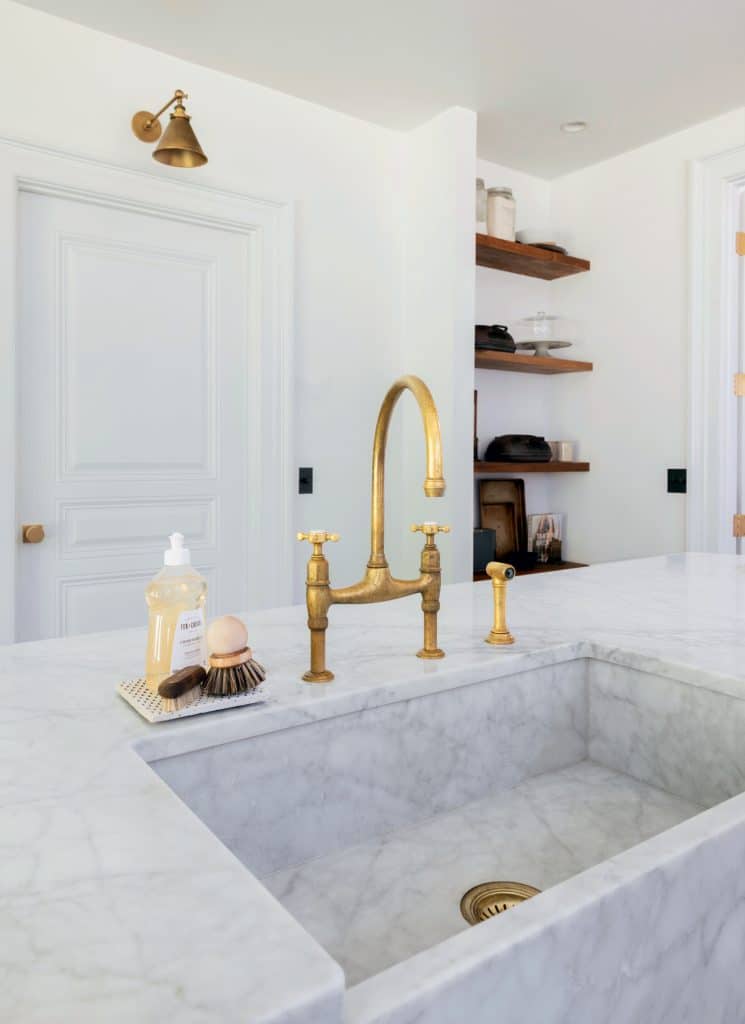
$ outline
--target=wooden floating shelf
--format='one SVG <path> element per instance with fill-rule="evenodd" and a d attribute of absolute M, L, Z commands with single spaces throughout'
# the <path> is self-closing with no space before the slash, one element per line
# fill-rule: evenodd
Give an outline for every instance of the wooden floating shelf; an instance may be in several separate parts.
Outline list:
<path fill-rule="evenodd" d="M 505 352 L 482 350 L 475 350 L 475 364 L 476 368 L 535 374 L 552 374 L 588 372 L 593 370 L 593 363 L 589 362 L 553 357 L 538 356 L 531 354 Z"/>
<path fill-rule="evenodd" d="M 477 233 L 475 237 L 476 243 L 476 265 L 546 280 L 552 280 L 579 273 L 589 271 L 591 266 L 590 261 L 533 246 L 505 240 Z"/>
<path fill-rule="evenodd" d="M 587 563 L 563 562 L 558 563 L 550 563 L 538 564 L 532 568 L 527 569 L 517 570 L 516 575 L 518 576 L 538 574 L 557 571 L 587 567 Z M 473 572 L 473 581 L 480 581 L 489 579 L 488 575 L 484 572 Z"/>
<path fill-rule="evenodd" d="M 508 462 L 493 462 L 475 461 L 474 466 L 474 475 L 481 475 L 499 473 L 552 473 L 575 472 L 588 472 L 590 468 L 590 462 L 530 462 L 526 463 Z"/>

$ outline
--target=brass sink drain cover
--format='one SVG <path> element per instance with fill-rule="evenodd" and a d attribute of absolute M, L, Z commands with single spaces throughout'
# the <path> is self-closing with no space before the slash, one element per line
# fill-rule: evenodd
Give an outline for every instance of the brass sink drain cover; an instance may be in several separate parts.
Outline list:
<path fill-rule="evenodd" d="M 509 909 L 540 893 L 540 890 L 528 884 L 509 881 L 493 881 L 474 886 L 463 895 L 460 904 L 461 913 L 469 924 L 475 925 Z"/>

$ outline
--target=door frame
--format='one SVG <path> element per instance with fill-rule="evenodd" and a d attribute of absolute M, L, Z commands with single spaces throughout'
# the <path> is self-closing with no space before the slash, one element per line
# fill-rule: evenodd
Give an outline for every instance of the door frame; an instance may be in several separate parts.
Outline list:
<path fill-rule="evenodd" d="M 686 546 L 689 551 L 735 553 L 739 547 L 732 535 L 732 518 L 743 494 L 741 423 L 743 418 L 733 391 L 733 374 L 745 369 L 741 347 L 740 324 L 745 298 L 742 293 L 740 268 L 735 250 L 735 234 L 739 226 L 741 196 L 745 191 L 745 146 L 692 162 L 690 200 L 690 313 L 688 449 L 688 488 Z"/>
<path fill-rule="evenodd" d="M 16 511 L 17 458 L 16 351 L 18 332 L 18 194 L 28 192 L 70 199 L 240 233 L 246 237 L 250 252 L 248 292 L 252 300 L 248 315 L 249 366 L 256 368 L 248 383 L 249 405 L 245 426 L 260 443 L 249 445 L 249 492 L 247 496 L 249 523 L 247 571 L 264 580 L 263 607 L 281 606 L 292 602 L 292 471 L 293 461 L 292 404 L 293 246 L 293 203 L 180 180 L 170 171 L 137 171 L 0 137 L 0 232 L 6 243 L 0 250 L 0 445 L 5 457 L 0 462 L 0 572 L 7 583 L 0 591 L 0 642 L 13 642 L 15 635 L 15 585 L 20 529 Z"/>

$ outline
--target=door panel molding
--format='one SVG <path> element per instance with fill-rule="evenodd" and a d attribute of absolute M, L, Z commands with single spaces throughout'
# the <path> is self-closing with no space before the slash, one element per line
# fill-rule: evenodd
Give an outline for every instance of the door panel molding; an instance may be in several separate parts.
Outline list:
<path fill-rule="evenodd" d="M 56 514 L 59 525 L 58 548 L 60 558 L 111 558 L 124 553 L 150 556 L 162 554 L 168 534 L 174 523 L 180 524 L 189 540 L 189 549 L 194 552 L 217 546 L 218 496 L 206 495 L 163 498 L 131 499 L 126 498 L 61 500 L 56 503 Z M 146 513 L 144 521 L 151 522 L 153 508 L 163 509 L 162 524 L 158 530 L 149 529 L 138 530 L 138 512 Z M 107 530 L 107 522 L 111 522 L 111 528 Z"/>
<path fill-rule="evenodd" d="M 94 474 L 97 479 L 117 482 L 155 478 L 164 481 L 177 481 L 189 477 L 193 479 L 214 479 L 220 440 L 216 408 L 219 404 L 216 369 L 216 261 L 209 259 L 198 260 L 163 248 L 102 241 L 61 231 L 57 236 L 57 307 L 55 321 L 55 340 L 57 420 L 61 426 L 58 438 L 56 474 L 58 482 L 84 480 Z M 151 460 L 128 463 L 110 463 L 84 458 L 76 444 L 75 417 L 80 405 L 73 395 L 73 368 L 80 363 L 69 343 L 74 331 L 72 321 L 74 310 L 70 308 L 74 288 L 75 258 L 80 254 L 130 259 L 133 265 L 144 261 L 154 267 L 168 265 L 193 268 L 199 272 L 203 307 L 204 349 L 201 361 L 204 377 L 202 390 L 207 404 L 205 430 L 196 432 L 205 442 L 204 457 L 201 461 L 180 460 L 177 456 L 166 461 Z M 164 289 L 163 302 L 169 301 L 169 294 Z M 78 265 L 77 274 L 84 272 Z M 88 307 L 85 297 L 81 303 Z M 250 347 L 250 338 L 244 341 Z"/>
<path fill-rule="evenodd" d="M 134 590 L 143 601 L 145 588 L 153 574 L 152 568 L 122 572 L 111 571 L 58 580 L 56 588 L 55 617 L 58 635 L 63 636 L 77 635 L 87 630 L 81 629 L 79 623 L 83 617 L 87 622 L 90 617 L 90 607 L 107 607 L 107 602 L 101 600 L 101 591 L 105 588 L 112 590 L 119 589 L 124 596 Z M 218 569 L 214 566 L 205 564 L 196 564 L 195 567 L 206 580 L 209 589 L 216 589 Z M 140 623 L 123 620 L 120 628 L 132 628 Z M 136 665 L 133 669 L 133 675 L 140 669 Z M 127 610 L 131 609 L 131 603 L 127 601 Z M 86 598 L 89 602 L 89 609 L 85 607 Z M 76 621 L 76 612 L 79 617 Z"/>
<path fill-rule="evenodd" d="M 277 606 L 292 600 L 292 318 L 293 212 L 291 203 L 277 198 L 257 197 L 230 186 L 184 182 L 166 167 L 146 172 L 124 169 L 75 155 L 0 137 L 0 226 L 6 239 L 18 239 L 18 198 L 21 191 L 59 197 L 240 233 L 246 240 L 247 295 L 261 297 L 249 308 L 248 364 L 258 369 L 246 383 L 248 400 L 244 425 L 251 439 L 248 478 L 255 482 L 248 496 L 249 522 L 247 535 L 251 575 L 260 582 L 253 602 L 259 606 Z M 0 463 L 0 566 L 6 578 L 14 581 L 20 544 L 15 502 L 17 446 L 16 428 L 17 242 L 0 250 L 0 443 L 6 456 Z M 12 642 L 15 636 L 15 586 L 0 589 L 0 642 Z"/>

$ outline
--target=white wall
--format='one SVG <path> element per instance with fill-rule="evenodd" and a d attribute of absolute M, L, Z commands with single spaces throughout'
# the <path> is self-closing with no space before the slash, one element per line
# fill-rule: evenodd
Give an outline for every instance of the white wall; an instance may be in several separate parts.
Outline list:
<path fill-rule="evenodd" d="M 686 496 L 667 493 L 666 468 L 687 466 L 689 258 L 689 162 L 745 143 L 745 112 L 741 109 L 549 183 L 501 166 L 479 161 L 478 172 L 488 185 L 511 184 L 517 199 L 518 227 L 554 227 L 575 254 L 592 260 L 591 272 L 548 283 L 477 268 L 476 322 L 511 322 L 539 307 L 573 320 L 579 329 L 572 355 L 594 361 L 594 373 L 542 378 L 478 370 L 480 450 L 495 433 L 523 431 L 579 441 L 579 456 L 592 462 L 590 474 L 525 477 L 528 511 L 552 510 L 565 514 L 564 558 L 592 562 L 684 550 Z"/>
<path fill-rule="evenodd" d="M 369 552 L 370 463 L 374 425 L 381 400 L 391 381 L 402 372 L 420 372 L 431 384 L 442 409 L 448 456 L 471 428 L 453 408 L 473 387 L 468 382 L 459 391 L 443 368 L 453 360 L 455 332 L 467 342 L 473 318 L 473 274 L 471 224 L 464 219 L 463 203 L 472 196 L 475 153 L 475 115 L 462 111 L 447 112 L 409 137 L 86 28 L 0 0 L 0 136 L 37 144 L 183 182 L 190 181 L 293 202 L 295 211 L 295 463 L 315 468 L 315 494 L 294 498 L 297 529 L 324 528 L 340 532 L 342 540 L 329 548 L 333 583 L 343 586 L 361 577 Z M 210 163 L 196 171 L 173 170 L 153 162 L 150 149 L 132 136 L 129 120 L 136 109 L 156 109 L 178 86 L 190 94 L 188 109 Z M 401 436 L 390 439 L 396 445 L 389 498 L 389 521 L 405 532 L 422 508 L 403 505 Z M 441 325 L 436 343 L 411 327 L 419 307 Z M 448 576 L 460 562 L 460 577 L 470 572 L 470 520 L 457 559 L 448 555 Z M 451 503 L 471 468 L 449 456 Z M 302 599 L 307 545 L 298 545 L 294 576 L 296 598 Z M 423 247 L 416 225 L 437 224 L 437 245 Z M 407 251 L 419 244 L 417 276 L 403 271 Z M 407 553 L 401 573 L 416 575 L 417 555 L 408 553 L 407 542 L 397 548 Z M 406 287 L 417 289 L 416 276 L 429 284 L 429 292 L 406 302 Z M 438 167 L 426 165 L 427 137 L 437 148 Z M 436 358 L 419 359 L 418 353 L 432 351 Z"/>
<path fill-rule="evenodd" d="M 294 201 L 296 222 L 295 281 L 295 423 L 297 464 L 315 466 L 315 495 L 296 497 L 297 527 L 338 529 L 343 539 L 331 552 L 336 580 L 347 584 L 360 574 L 368 553 L 369 458 L 376 410 L 393 372 L 392 358 L 399 338 L 400 229 L 393 199 L 401 185 L 402 135 L 4 1 L 0 5 L 0 135 L 87 156 L 148 173 Z M 157 107 L 177 86 L 189 92 L 194 127 L 211 162 L 199 171 L 171 170 L 153 162 L 150 148 L 136 141 L 128 124 L 135 109 Z M 306 552 L 298 544 L 297 595 L 301 593 Z"/>
<path fill-rule="evenodd" d="M 520 227 L 552 223 L 567 235 L 573 251 L 594 261 L 591 273 L 547 284 L 478 268 L 474 317 L 472 245 L 474 155 L 473 114 L 451 110 L 408 135 L 395 133 L 261 87 L 0 0 L 0 134 L 184 181 L 188 173 L 158 166 L 128 128 L 133 110 L 158 104 L 177 86 L 190 91 L 194 124 L 211 162 L 189 177 L 212 185 L 292 200 L 296 207 L 295 298 L 295 400 L 296 462 L 316 469 L 316 494 L 296 498 L 296 526 L 338 529 L 343 540 L 330 551 L 334 583 L 350 583 L 360 575 L 368 554 L 370 456 L 374 423 L 384 391 L 399 372 L 418 372 L 431 383 L 443 417 L 449 497 L 442 506 L 459 531 L 446 557 L 448 579 L 463 578 L 471 539 L 462 526 L 471 494 L 472 322 L 510 321 L 541 308 L 573 317 L 581 326 L 575 354 L 595 361 L 594 374 L 547 379 L 478 371 L 481 445 L 496 433 L 525 431 L 579 439 L 581 455 L 593 461 L 591 474 L 528 479 L 528 510 L 567 513 L 565 556 L 586 562 L 682 549 L 685 499 L 665 492 L 665 467 L 686 464 L 687 166 L 690 159 L 744 143 L 745 115 L 741 110 L 548 184 L 524 174 L 481 162 L 477 171 L 488 183 L 514 186 Z M 431 512 L 434 502 L 408 498 L 409 458 L 419 484 L 421 457 L 398 424 L 390 446 L 396 445 L 389 506 L 390 551 L 406 561 L 396 571 L 408 574 L 416 542 L 402 539 L 409 522 Z M 298 546 L 295 593 L 300 597 L 306 552 Z"/>
<path fill-rule="evenodd" d="M 476 115 L 472 112 L 454 107 L 411 132 L 406 138 L 405 167 L 402 297 L 402 337 L 397 359 L 398 373 L 415 373 L 429 384 L 439 412 L 443 445 L 443 465 L 447 488 L 444 498 L 428 499 L 423 494 L 425 459 L 421 418 L 412 397 L 404 394 L 390 444 L 403 454 L 397 518 L 389 517 L 391 533 L 390 556 L 396 575 L 415 576 L 423 537 L 409 533 L 410 523 L 431 520 L 451 526 L 451 534 L 438 540 L 446 583 L 472 578 L 472 426 L 474 279 L 473 202 L 476 142 Z"/>
<path fill-rule="evenodd" d="M 553 482 L 556 508 L 567 513 L 567 558 L 591 562 L 684 550 L 685 542 L 685 496 L 666 493 L 666 468 L 686 466 L 688 381 L 687 377 L 689 182 L 689 161 L 745 143 L 745 111 L 739 110 L 552 182 L 552 218 L 569 239 L 571 251 L 592 261 L 592 271 L 562 281 L 559 312 L 580 322 L 580 338 L 572 353 L 595 362 L 592 375 L 569 375 L 555 392 L 554 426 L 560 434 L 579 439 L 581 456 L 592 461 L 591 473 L 558 478 Z"/>
<path fill-rule="evenodd" d="M 475 386 L 478 391 L 478 433 L 480 458 L 491 439 L 498 434 L 513 433 L 536 434 L 554 438 L 552 410 L 554 379 L 545 376 L 497 372 L 483 369 L 475 371 Z M 501 323 L 513 328 L 517 320 L 543 310 L 551 312 L 554 292 L 558 283 L 476 267 L 476 323 L 485 324 Z M 516 202 L 516 229 L 539 229 L 548 225 L 550 213 L 550 182 L 488 161 L 478 160 L 477 174 L 484 179 L 486 187 L 505 185 L 512 187 Z M 551 507 L 551 478 L 540 474 L 524 474 L 527 513 L 561 510 Z M 473 524 L 480 522 L 477 503 Z M 479 490 L 476 483 L 476 503 Z"/>

